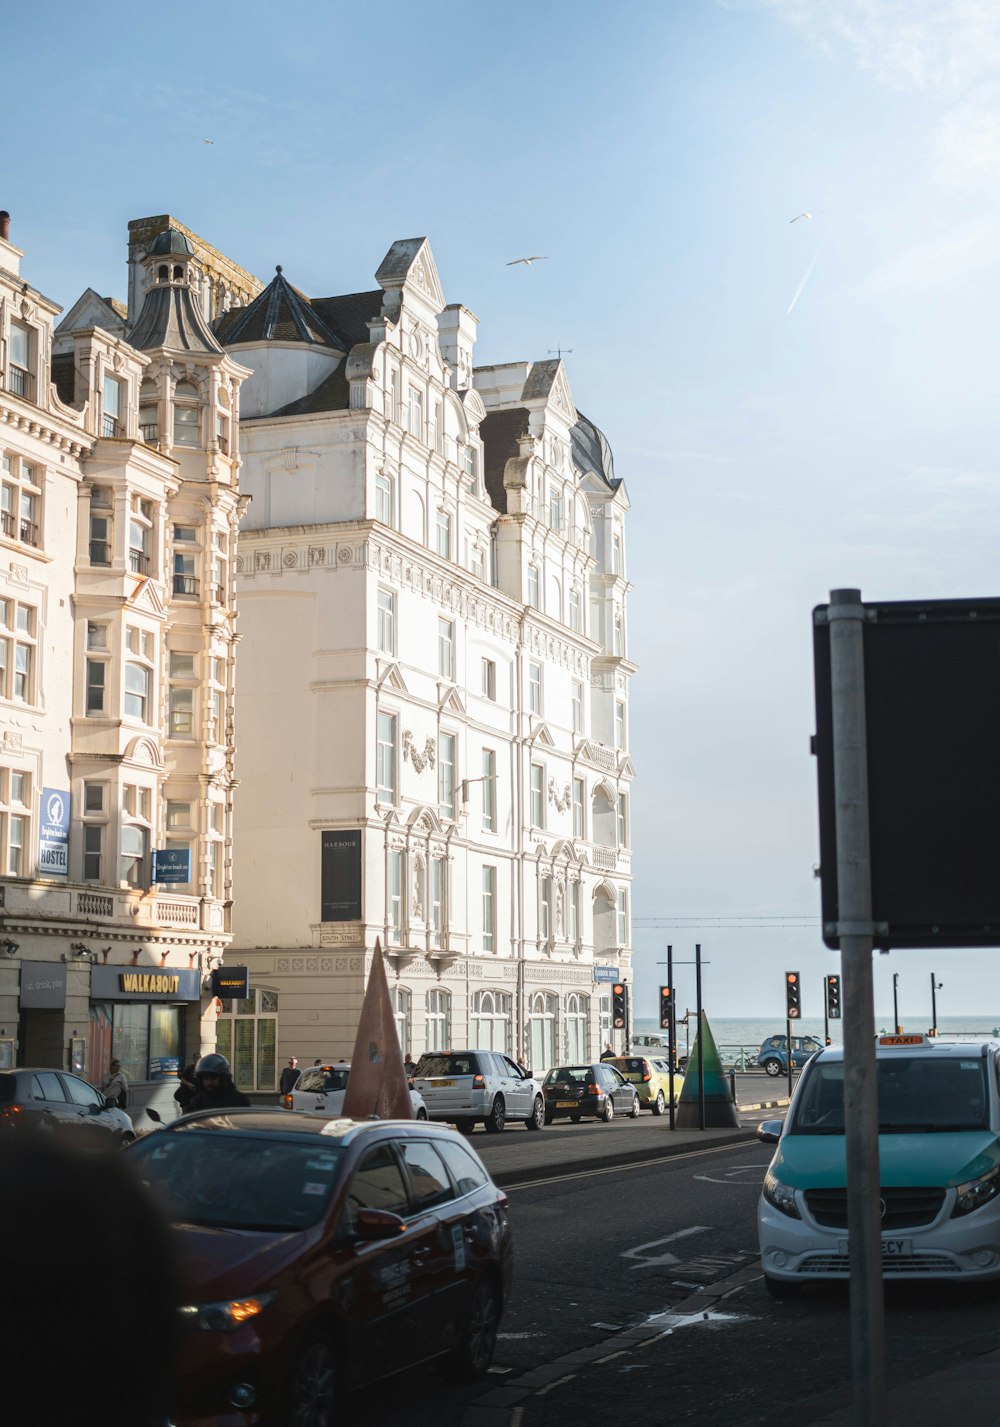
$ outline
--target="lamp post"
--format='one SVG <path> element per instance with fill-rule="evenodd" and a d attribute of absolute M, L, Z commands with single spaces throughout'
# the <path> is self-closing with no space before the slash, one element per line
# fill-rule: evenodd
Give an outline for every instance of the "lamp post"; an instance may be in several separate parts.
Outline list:
<path fill-rule="evenodd" d="M 897 1035 L 902 1033 L 902 1028 L 899 1022 L 898 1001 L 898 985 L 899 973 L 893 973 L 893 994 L 894 1016 L 894 1030 Z"/>
<path fill-rule="evenodd" d="M 943 983 L 936 982 L 936 974 L 932 972 L 930 977 L 931 985 L 932 1013 L 932 1020 L 931 1035 L 937 1037 L 937 1032 L 936 990 L 943 988 Z"/>

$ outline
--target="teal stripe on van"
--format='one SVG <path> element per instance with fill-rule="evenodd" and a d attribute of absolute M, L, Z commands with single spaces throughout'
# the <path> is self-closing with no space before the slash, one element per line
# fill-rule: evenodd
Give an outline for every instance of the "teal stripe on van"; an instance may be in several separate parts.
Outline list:
<path fill-rule="evenodd" d="M 897 1187 L 938 1186 L 950 1187 L 982 1175 L 1000 1163 L 1000 1142 L 993 1131 L 976 1131 L 896 1134 L 879 1136 L 880 1185 Z M 779 1180 L 795 1188 L 840 1188 L 846 1185 L 845 1141 L 842 1136 L 788 1134 L 781 1138 L 772 1167 Z"/>

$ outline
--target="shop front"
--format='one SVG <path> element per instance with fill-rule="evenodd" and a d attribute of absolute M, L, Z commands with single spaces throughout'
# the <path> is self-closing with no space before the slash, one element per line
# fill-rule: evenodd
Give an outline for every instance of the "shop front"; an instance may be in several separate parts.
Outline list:
<path fill-rule="evenodd" d="M 149 1102 L 170 1101 L 181 1071 L 190 1059 L 196 1059 L 201 1052 L 201 973 L 195 969 L 167 967 L 155 971 L 147 967 L 93 966 L 91 976 L 87 1062 L 92 1082 L 99 1084 L 113 1057 L 120 1062 L 129 1083 L 129 1110 L 133 1115 Z"/>

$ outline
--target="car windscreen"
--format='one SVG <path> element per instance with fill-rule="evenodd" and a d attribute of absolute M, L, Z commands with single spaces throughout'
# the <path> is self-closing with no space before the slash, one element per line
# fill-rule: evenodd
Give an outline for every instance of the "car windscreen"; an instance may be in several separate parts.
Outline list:
<path fill-rule="evenodd" d="M 947 1132 L 985 1128 L 988 1123 L 988 1091 L 984 1058 L 894 1055 L 877 1058 L 876 1069 L 880 1134 Z M 813 1062 L 796 1101 L 793 1123 L 788 1126 L 790 1134 L 844 1134 L 844 1062 Z"/>
<path fill-rule="evenodd" d="M 344 1150 L 312 1136 L 308 1143 L 226 1133 L 189 1131 L 178 1133 L 155 1131 L 127 1151 L 130 1161 L 172 1222 L 233 1228 L 284 1231 L 306 1228 L 318 1222 L 327 1208 L 336 1180 Z"/>
<path fill-rule="evenodd" d="M 429 1056 L 420 1066 L 419 1072 L 420 1078 L 448 1077 L 475 1074 L 480 1070 L 473 1058 L 465 1054 L 442 1054 Z"/>
<path fill-rule="evenodd" d="M 544 1082 L 545 1085 L 553 1085 L 558 1083 L 575 1084 L 582 1084 L 593 1080 L 593 1072 L 591 1066 L 576 1066 L 556 1068 L 548 1072 Z"/>
<path fill-rule="evenodd" d="M 626 1077 L 637 1074 L 645 1076 L 647 1072 L 647 1064 L 644 1058 L 626 1057 L 618 1057 L 611 1063 Z"/>
<path fill-rule="evenodd" d="M 350 1068 L 346 1066 L 332 1067 L 310 1067 L 301 1074 L 293 1089 L 300 1092 L 321 1093 L 346 1090 Z"/>

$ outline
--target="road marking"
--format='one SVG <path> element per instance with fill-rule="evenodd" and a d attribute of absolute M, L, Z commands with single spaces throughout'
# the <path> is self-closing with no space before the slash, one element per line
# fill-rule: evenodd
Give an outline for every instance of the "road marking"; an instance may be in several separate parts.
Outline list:
<path fill-rule="evenodd" d="M 710 1226 L 692 1226 L 654 1241 L 651 1241 L 619 1253 L 621 1257 L 641 1260 L 632 1265 L 633 1269 L 662 1265 L 675 1265 L 681 1261 L 671 1252 L 654 1256 L 645 1256 L 644 1251 L 694 1235 L 710 1231 Z"/>
<path fill-rule="evenodd" d="M 731 1153 L 734 1147 L 732 1144 L 708 1148 L 628 1162 L 539 1179 L 503 1186 L 503 1192 L 508 1194 L 515 1191 L 535 1188 L 584 1178 L 610 1174 L 619 1174 L 627 1170 L 668 1163 L 674 1163 L 721 1153 Z M 759 1143 L 753 1139 L 743 1142 L 743 1146 L 760 1148 Z"/>
<path fill-rule="evenodd" d="M 759 1175 L 763 1179 L 767 1166 L 753 1165 L 746 1166 L 735 1166 L 726 1168 L 720 1172 L 727 1177 L 720 1177 L 710 1174 L 693 1174 L 692 1179 L 699 1181 L 731 1185 L 736 1182 L 732 1176 L 747 1174 L 748 1175 Z"/>

